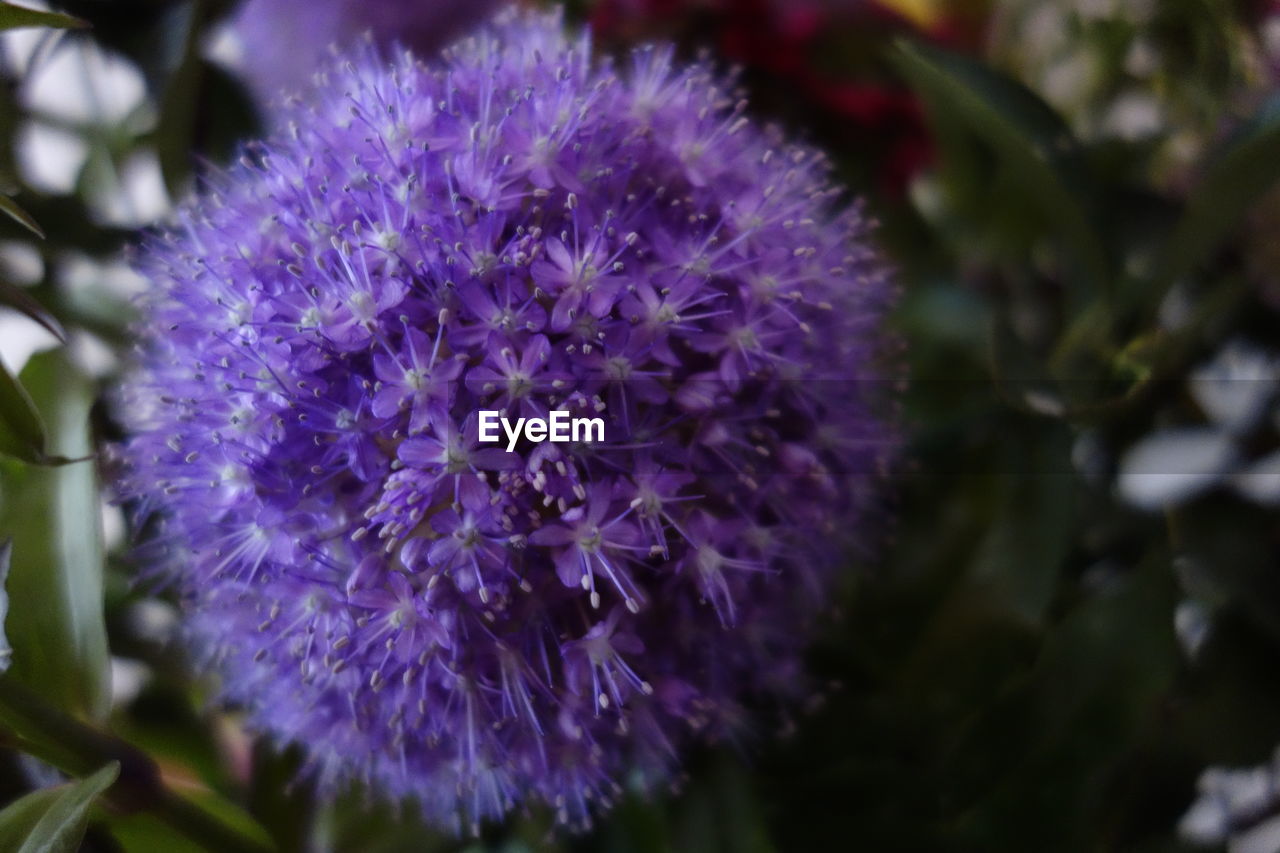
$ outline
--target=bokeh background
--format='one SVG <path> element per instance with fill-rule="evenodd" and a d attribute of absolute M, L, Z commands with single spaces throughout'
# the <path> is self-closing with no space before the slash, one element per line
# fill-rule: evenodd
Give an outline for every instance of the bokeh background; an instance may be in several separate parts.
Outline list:
<path fill-rule="evenodd" d="M 291 778 L 298 759 L 252 743 L 232 710 L 212 706 L 172 641 L 179 612 L 132 564 L 122 512 L 110 502 L 110 443 L 120 436 L 102 401 L 129 350 L 130 297 L 146 285 L 128 267 L 129 246 L 201 177 L 269 128 L 280 88 L 302 89 L 330 44 L 363 32 L 430 54 L 496 4 L 397 0 L 65 0 L 52 18 L 0 8 L 0 249 L 0 543 L 0 570 L 7 568 L 6 674 L 0 677 L 0 802 L 0 848 L 111 851 L 270 849 L 332 851 L 1207 850 L 1280 851 L 1280 155 L 1280 5 L 1269 0 L 605 0 L 569 3 L 569 20 L 592 28 L 602 53 L 663 39 L 738 72 L 753 113 L 827 149 L 851 195 L 867 197 L 902 289 L 894 320 L 909 376 L 900 417 L 906 441 L 883 539 L 850 558 L 849 578 L 811 659 L 822 686 L 780 731 L 760 729 L 738 746 L 695 752 L 669 796 L 627 799 L 585 836 L 557 837 L 541 813 L 463 840 L 437 835 L 400 810 L 363 795 L 324 805 Z M 116 784 L 96 769 L 120 760 Z"/>

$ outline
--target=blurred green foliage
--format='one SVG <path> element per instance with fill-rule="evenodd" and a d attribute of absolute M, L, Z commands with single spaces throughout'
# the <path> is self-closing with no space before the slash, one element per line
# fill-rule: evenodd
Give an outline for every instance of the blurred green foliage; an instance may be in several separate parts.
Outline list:
<path fill-rule="evenodd" d="M 86 830 L 92 803 L 116 778 L 120 767 L 112 763 L 82 781 L 35 791 L 15 801 L 0 812 L 0 847 L 20 853 L 76 853 Z"/>

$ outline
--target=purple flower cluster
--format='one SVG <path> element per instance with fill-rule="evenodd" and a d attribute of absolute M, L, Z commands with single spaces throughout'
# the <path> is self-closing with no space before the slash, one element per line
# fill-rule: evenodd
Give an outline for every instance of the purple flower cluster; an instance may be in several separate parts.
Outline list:
<path fill-rule="evenodd" d="M 193 646 L 258 732 L 305 747 L 311 774 L 329 791 L 354 781 L 421 803 L 430 818 L 462 830 L 530 801 L 551 804 L 564 824 L 583 825 L 630 783 L 646 788 L 669 777 L 683 744 L 744 733 L 754 701 L 793 697 L 803 683 L 801 652 L 850 544 L 867 543 L 880 475 L 891 451 L 882 316 L 893 290 L 859 207 L 841 206 L 822 157 L 748 121 L 737 97 L 708 67 L 676 67 L 668 49 L 640 49 L 621 67 L 593 58 L 589 38 L 565 38 L 559 16 L 509 12 L 429 66 L 403 54 L 388 63 L 372 49 L 334 68 L 312 101 L 292 105 L 279 137 L 257 146 L 177 214 L 181 225 L 149 242 L 140 262 L 153 287 L 144 302 L 140 352 L 121 404 L 131 432 L 123 492 L 155 519 L 161 564 L 187 597 Z M 552 408 L 607 421 L 603 443 L 480 443 L 478 411 L 544 418 Z"/>

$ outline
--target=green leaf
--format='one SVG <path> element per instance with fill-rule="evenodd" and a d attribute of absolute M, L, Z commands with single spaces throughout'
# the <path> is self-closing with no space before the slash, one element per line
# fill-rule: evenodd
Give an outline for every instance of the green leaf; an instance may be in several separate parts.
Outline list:
<path fill-rule="evenodd" d="M 935 109 L 947 112 L 993 149 L 1023 187 L 1026 197 L 1055 228 L 1067 247 L 1069 263 L 1078 269 L 1083 282 L 1095 292 L 1106 292 L 1111 282 L 1110 267 L 1100 238 L 1093 226 L 1080 189 L 1087 184 L 1079 157 L 1078 146 L 1065 123 L 1045 102 L 1024 86 L 975 61 L 956 54 L 902 40 L 892 55 L 893 61 L 919 95 Z"/>
<path fill-rule="evenodd" d="M 1243 125 L 1221 152 L 1189 200 L 1187 208 L 1168 242 L 1168 247 L 1157 267 L 1157 284 L 1162 285 L 1158 292 L 1190 273 L 1212 253 L 1231 232 L 1245 212 L 1280 180 L 1280 95 L 1273 95 L 1255 116 Z"/>
<path fill-rule="evenodd" d="M 208 853 L 207 848 L 186 837 L 154 816 L 142 811 L 111 818 L 109 825 L 111 835 L 125 853 L 150 853 L 161 849 L 167 853 Z"/>
<path fill-rule="evenodd" d="M 161 106 L 161 118 L 154 137 L 168 191 L 172 198 L 180 198 L 190 191 L 193 166 L 200 162 L 227 162 L 237 152 L 242 140 L 260 130 L 255 102 L 239 80 L 213 63 L 201 60 L 198 41 L 192 44 L 187 57 L 168 80 Z M 191 25 L 196 33 L 203 31 L 198 22 Z"/>
<path fill-rule="evenodd" d="M 0 213 L 1 211 L 39 237 L 43 239 L 45 235 L 35 220 L 12 199 L 6 195 L 0 194 Z"/>
<path fill-rule="evenodd" d="M 0 279 L 0 305 L 9 307 L 23 314 L 39 324 L 65 344 L 66 338 L 65 332 L 59 322 L 35 299 L 22 288 Z"/>
<path fill-rule="evenodd" d="M 90 810 L 96 799 L 113 784 L 119 773 L 119 763 L 112 762 L 83 780 L 33 792 L 14 802 L 0 812 L 0 849 L 17 853 L 75 853 L 79 848 L 87 826 Z"/>
<path fill-rule="evenodd" d="M 19 28 L 42 27 L 61 29 L 81 29 L 89 27 L 88 22 L 66 14 L 37 10 L 7 3 L 0 3 L 0 31 Z"/>
<path fill-rule="evenodd" d="M 185 193 L 190 175 L 195 138 L 199 96 L 203 72 L 199 51 L 200 26 L 205 10 L 199 1 L 176 4 L 168 14 L 168 26 L 174 35 L 174 43 L 181 46 L 175 55 L 160 106 L 160 117 L 155 136 L 157 151 L 166 188 L 172 198 L 181 198 Z"/>
<path fill-rule="evenodd" d="M 0 674 L 8 670 L 11 662 L 12 650 L 4 630 L 4 623 L 7 617 L 9 602 L 7 587 L 12 551 L 12 540 L 6 538 L 0 544 Z"/>
<path fill-rule="evenodd" d="M 143 811 L 112 817 L 109 822 L 110 834 L 127 850 L 142 853 L 163 849 L 167 853 L 203 853 L 213 848 L 207 840 L 201 844 L 159 819 L 156 815 Z M 188 798 L 226 826 L 230 831 L 238 834 L 253 845 L 252 849 L 275 850 L 271 836 L 254 818 L 230 800 L 210 790 L 189 792 Z"/>
<path fill-rule="evenodd" d="M 0 362 L 0 452 L 28 462 L 40 462 L 45 458 L 46 440 L 44 425 L 30 397 L 19 382 L 13 378 L 4 365 Z"/>
<path fill-rule="evenodd" d="M 0 530 L 13 537 L 13 554 L 8 589 L 11 600 L 17 603 L 8 616 L 7 634 L 13 649 L 12 668 L 5 678 L 15 678 L 51 702 L 72 713 L 101 721 L 109 709 L 109 665 L 103 609 L 103 554 L 99 487 L 92 462 L 82 462 L 55 468 L 37 468 L 15 464 L 0 466 L 0 492 L 4 497 Z M 84 456 L 90 452 L 87 415 L 93 396 L 92 387 L 61 351 L 53 351 L 32 357 L 21 378 L 44 416 L 55 447 L 69 455 Z"/>

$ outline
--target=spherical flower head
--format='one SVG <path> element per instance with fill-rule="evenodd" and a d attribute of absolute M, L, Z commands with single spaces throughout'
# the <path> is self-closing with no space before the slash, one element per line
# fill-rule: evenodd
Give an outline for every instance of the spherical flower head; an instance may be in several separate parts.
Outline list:
<path fill-rule="evenodd" d="M 872 538 L 880 473 L 891 451 L 882 316 L 893 291 L 859 207 L 842 206 L 822 156 L 750 123 L 734 93 L 705 66 L 678 67 L 667 49 L 641 49 L 619 68 L 593 57 L 588 37 L 565 37 L 559 16 L 510 13 L 429 65 L 402 54 L 388 62 L 371 49 L 336 66 L 311 101 L 295 106 L 280 136 L 256 147 L 178 213 L 179 224 L 144 247 L 140 265 L 150 280 L 137 363 L 120 405 L 131 432 L 123 491 L 154 517 L 163 568 L 185 595 L 192 648 L 259 733 L 306 750 L 309 771 L 326 792 L 355 781 L 420 803 L 430 818 L 466 831 L 524 804 L 548 803 L 563 823 L 582 826 L 629 784 L 647 788 L 668 778 L 689 742 L 744 735 L 756 706 L 803 690 L 801 652 L 849 552 Z M 603 420 L 604 440 L 483 442 L 481 411 L 530 420 L 558 411 Z"/>

